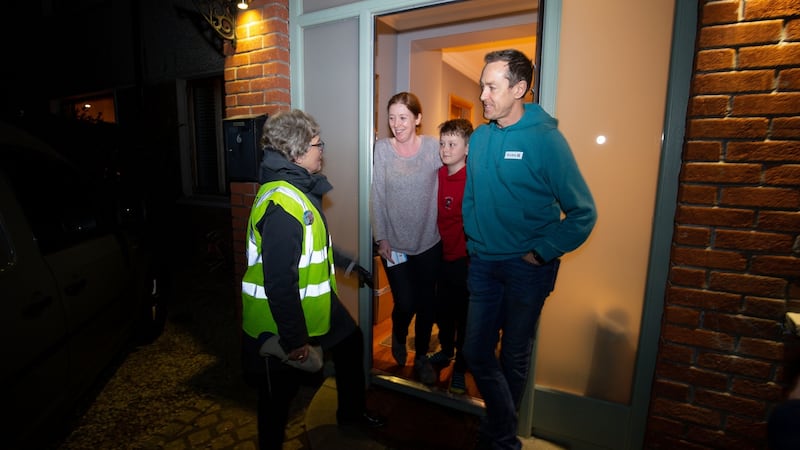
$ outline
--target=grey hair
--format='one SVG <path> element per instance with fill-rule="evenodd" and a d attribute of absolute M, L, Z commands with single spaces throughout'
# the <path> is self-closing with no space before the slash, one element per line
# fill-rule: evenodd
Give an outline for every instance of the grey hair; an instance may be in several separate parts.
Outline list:
<path fill-rule="evenodd" d="M 298 109 L 294 109 L 290 111 L 281 111 L 268 118 L 264 125 L 261 140 L 262 149 L 269 147 L 285 156 L 290 161 L 294 161 L 308 152 L 312 139 L 320 133 L 320 127 L 312 116 Z"/>

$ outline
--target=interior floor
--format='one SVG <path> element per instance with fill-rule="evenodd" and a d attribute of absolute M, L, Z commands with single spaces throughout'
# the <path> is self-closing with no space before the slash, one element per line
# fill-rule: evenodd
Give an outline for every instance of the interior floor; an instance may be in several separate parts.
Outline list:
<path fill-rule="evenodd" d="M 391 375 L 407 380 L 419 382 L 413 367 L 413 362 L 415 355 L 414 351 L 409 350 L 406 366 L 399 367 L 392 355 L 390 346 L 384 344 L 391 335 L 391 319 L 386 319 L 374 325 L 373 330 L 373 372 L 378 374 Z M 437 382 L 432 386 L 428 386 L 432 390 L 444 394 L 457 395 L 448 392 L 450 381 L 453 370 L 453 361 L 447 366 L 437 370 Z M 468 371 L 466 377 L 467 392 L 459 395 L 466 399 L 470 397 L 477 399 L 481 398 L 471 375 Z"/>

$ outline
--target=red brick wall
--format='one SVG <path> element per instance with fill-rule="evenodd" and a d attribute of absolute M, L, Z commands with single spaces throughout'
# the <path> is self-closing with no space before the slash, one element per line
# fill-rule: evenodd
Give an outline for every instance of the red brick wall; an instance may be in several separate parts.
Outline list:
<path fill-rule="evenodd" d="M 784 363 L 798 357 L 794 337 L 784 334 L 782 326 L 786 310 L 800 311 L 800 238 L 800 38 L 800 1 L 778 0 L 700 1 L 696 55 L 676 213 L 669 280 L 646 437 L 646 448 L 711 448 L 766 449 L 766 421 L 773 406 L 783 397 Z"/>
<path fill-rule="evenodd" d="M 236 30 L 237 38 L 236 46 L 226 45 L 225 82 L 226 116 L 273 114 L 278 111 L 289 109 L 291 105 L 288 16 L 288 0 L 271 1 L 267 0 L 251 0 L 249 9 L 238 13 Z M 237 287 L 246 266 L 244 252 L 246 235 L 245 231 L 250 209 L 258 188 L 258 183 L 233 182 L 231 186 L 232 243 L 235 264 L 234 273 Z"/>

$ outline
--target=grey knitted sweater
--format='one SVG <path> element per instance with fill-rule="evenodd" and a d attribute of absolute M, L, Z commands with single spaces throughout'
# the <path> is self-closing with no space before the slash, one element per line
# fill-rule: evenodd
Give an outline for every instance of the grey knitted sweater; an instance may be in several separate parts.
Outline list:
<path fill-rule="evenodd" d="M 417 255 L 433 247 L 440 239 L 437 226 L 437 196 L 438 182 L 437 171 L 442 165 L 438 150 L 438 140 L 430 136 L 422 135 L 420 149 L 414 156 L 408 157 L 399 156 L 388 138 L 378 140 L 375 145 L 373 159 L 373 174 L 371 190 L 371 216 L 374 241 L 388 240 L 393 250 L 411 255 Z"/>

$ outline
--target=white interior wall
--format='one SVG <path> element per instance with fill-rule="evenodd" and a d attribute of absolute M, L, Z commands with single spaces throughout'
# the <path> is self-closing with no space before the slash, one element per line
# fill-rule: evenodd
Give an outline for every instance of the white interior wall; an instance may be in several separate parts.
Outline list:
<path fill-rule="evenodd" d="M 449 102 L 451 94 L 456 96 L 472 104 L 472 114 L 469 118 L 474 127 L 484 122 L 482 115 L 482 107 L 480 101 L 479 81 L 471 79 L 447 64 L 444 64 L 443 69 L 442 93 L 441 97 L 442 107 L 445 114 L 449 116 Z M 445 116 L 442 121 L 447 119 Z"/>
<path fill-rule="evenodd" d="M 411 92 L 415 94 L 421 102 L 423 114 L 421 125 L 417 132 L 433 136 L 437 134 L 437 125 L 441 122 L 444 115 L 440 99 L 443 93 L 442 78 L 443 63 L 440 50 L 422 50 L 412 49 L 411 65 L 414 69 L 411 74 L 410 80 Z"/>
<path fill-rule="evenodd" d="M 375 130 L 376 140 L 389 136 L 387 106 L 388 99 L 397 91 L 397 73 L 395 65 L 397 58 L 397 34 L 391 27 L 376 19 L 375 71 L 376 78 L 374 110 L 375 114 Z"/>

